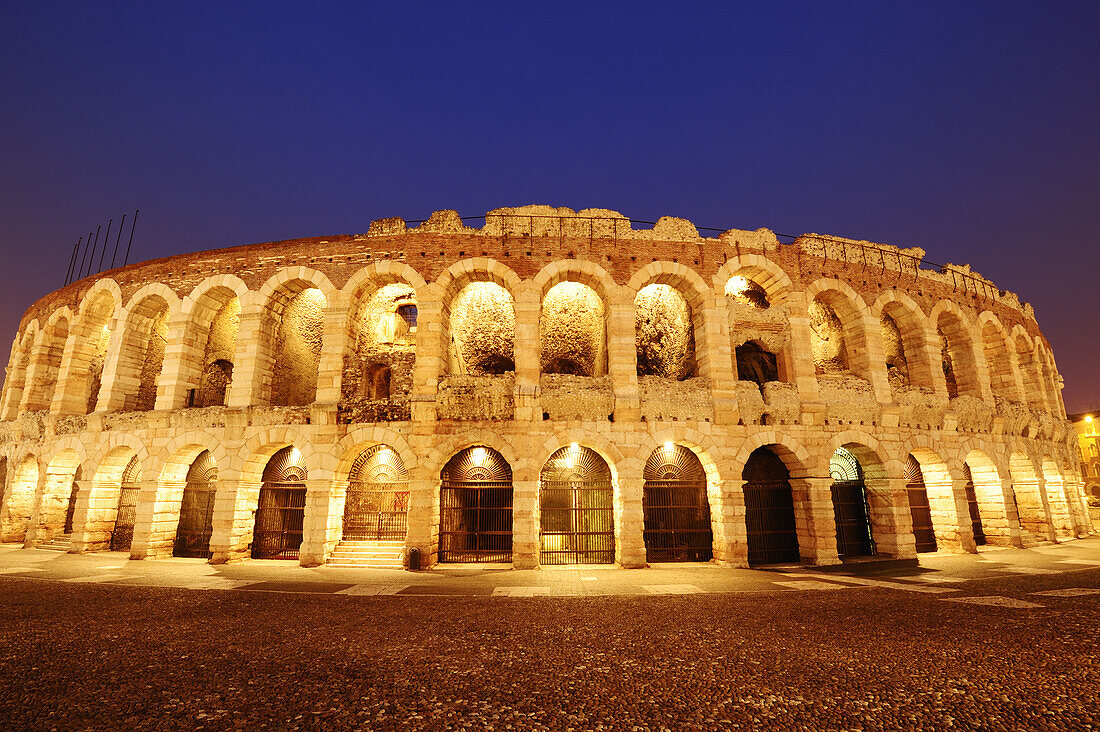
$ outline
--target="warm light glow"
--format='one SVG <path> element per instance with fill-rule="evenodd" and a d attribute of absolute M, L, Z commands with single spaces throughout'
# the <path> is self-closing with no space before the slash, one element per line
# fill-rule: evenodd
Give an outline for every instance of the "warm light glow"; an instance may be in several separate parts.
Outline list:
<path fill-rule="evenodd" d="M 750 287 L 748 279 L 742 276 L 733 276 L 727 283 L 725 294 L 728 296 L 735 296 L 744 294 Z"/>
<path fill-rule="evenodd" d="M 664 447 L 666 451 L 670 452 L 674 449 L 674 445 L 673 441 L 667 441 L 664 443 Z"/>
<path fill-rule="evenodd" d="M 484 447 L 476 447 L 471 452 L 471 459 L 474 465 L 480 466 L 484 465 L 488 453 Z"/>
<path fill-rule="evenodd" d="M 1092 419 L 1092 415 L 1086 415 L 1085 417 L 1085 421 L 1088 422 L 1092 422 L 1093 418 Z"/>
<path fill-rule="evenodd" d="M 297 465 L 296 464 L 300 463 L 302 454 L 300 450 L 296 447 L 292 447 L 289 458 L 288 463 Z"/>

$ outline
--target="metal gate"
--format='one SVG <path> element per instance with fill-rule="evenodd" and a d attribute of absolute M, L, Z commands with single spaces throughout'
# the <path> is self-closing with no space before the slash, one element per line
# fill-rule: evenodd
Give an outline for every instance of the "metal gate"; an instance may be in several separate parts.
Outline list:
<path fill-rule="evenodd" d="M 709 561 L 712 557 L 712 536 L 705 470 L 693 451 L 678 445 L 668 445 L 653 452 L 643 469 L 643 490 L 644 540 L 648 562 Z"/>
<path fill-rule="evenodd" d="M 965 491 L 972 527 L 975 543 L 980 546 L 988 544 L 981 518 L 975 489 L 969 465 L 964 463 L 964 475 L 966 480 Z"/>
<path fill-rule="evenodd" d="M 256 516 L 251 557 L 261 559 L 298 559 L 303 536 L 304 510 L 306 495 L 306 469 L 301 463 L 301 454 L 296 448 L 288 447 L 282 449 L 272 457 L 264 471 Z"/>
<path fill-rule="evenodd" d="M 933 552 L 938 550 L 934 529 L 929 498 L 920 465 L 913 455 L 909 455 L 906 465 L 906 485 L 917 552 Z"/>
<path fill-rule="evenodd" d="M 748 550 L 748 561 L 751 566 L 773 564 L 796 563 L 800 561 L 800 556 L 791 488 L 789 481 L 789 471 L 781 459 L 773 451 L 762 447 L 754 451 L 746 462 L 742 475 L 746 508 L 746 523 Z"/>
<path fill-rule="evenodd" d="M 140 489 L 140 465 L 136 455 L 131 458 L 122 474 L 116 517 L 110 544 L 110 550 L 128 552 L 131 547 L 136 519 L 136 511 L 138 496 Z"/>
<path fill-rule="evenodd" d="M 212 529 L 212 525 L 217 469 L 210 452 L 203 450 L 191 465 L 186 476 L 186 483 L 182 498 L 178 525 L 174 543 L 173 556 L 180 557 L 207 558 L 211 556 L 209 545 Z"/>
<path fill-rule="evenodd" d="M 360 541 L 367 540 L 405 540 L 407 532 L 407 516 L 409 496 L 408 473 L 396 451 L 385 445 L 376 445 L 363 452 L 353 464 L 347 489 L 343 519 L 343 539 Z"/>
<path fill-rule="evenodd" d="M 488 447 L 472 447 L 453 456 L 441 472 L 439 562 L 510 562 L 512 557 L 512 506 L 513 492 L 511 468 L 500 454 Z"/>
<path fill-rule="evenodd" d="M 590 448 L 573 445 L 557 450 L 547 461 L 542 470 L 540 481 L 541 527 L 541 563 L 545 565 L 574 564 L 612 564 L 615 558 L 613 492 L 610 469 L 602 458 Z"/>
<path fill-rule="evenodd" d="M 862 469 L 853 454 L 839 447 L 830 462 L 830 474 L 834 481 L 831 489 L 836 527 L 838 553 L 842 557 L 874 556 L 876 552 L 869 518 L 870 514 Z"/>

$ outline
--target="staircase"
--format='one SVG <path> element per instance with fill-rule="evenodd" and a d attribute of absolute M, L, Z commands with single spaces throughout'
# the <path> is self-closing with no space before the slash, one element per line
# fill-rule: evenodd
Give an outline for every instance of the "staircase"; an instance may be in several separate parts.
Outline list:
<path fill-rule="evenodd" d="M 405 550 L 403 541 L 364 541 L 342 540 L 327 559 L 327 566 L 344 567 L 353 567 L 383 569 L 403 569 L 403 561 Z"/>
<path fill-rule="evenodd" d="M 71 534 L 59 534 L 50 539 L 49 541 L 36 545 L 35 548 L 40 549 L 62 552 L 68 552 L 71 547 Z"/>

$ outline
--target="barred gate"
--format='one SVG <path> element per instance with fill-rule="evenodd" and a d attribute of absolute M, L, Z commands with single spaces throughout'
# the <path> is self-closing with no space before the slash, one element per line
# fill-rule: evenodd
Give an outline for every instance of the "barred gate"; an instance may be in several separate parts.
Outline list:
<path fill-rule="evenodd" d="M 375 540 L 404 541 L 407 533 L 407 515 L 409 502 L 408 473 L 396 451 L 385 445 L 376 445 L 366 450 L 357 458 L 350 471 L 343 516 L 343 539 L 356 541 Z"/>
<path fill-rule="evenodd" d="M 712 557 L 712 535 L 705 470 L 694 453 L 683 446 L 671 445 L 655 450 L 650 456 L 643 471 L 643 505 L 644 527 L 643 535 L 648 562 L 709 561 Z"/>
<path fill-rule="evenodd" d="M 263 482 L 259 495 L 252 546 L 252 557 L 259 559 L 297 559 L 303 538 L 304 512 L 306 497 L 306 468 L 300 463 L 301 454 L 295 447 L 285 447 L 273 456 L 264 471 Z"/>
<path fill-rule="evenodd" d="M 121 481 L 116 517 L 110 544 L 110 551 L 128 552 L 131 548 L 134 529 L 136 522 L 136 510 L 140 486 L 140 464 L 135 454 L 130 460 L 123 473 Z"/>
<path fill-rule="evenodd" d="M 186 476 L 186 483 L 182 498 L 179 519 L 174 543 L 173 556 L 179 557 L 208 558 L 212 555 L 209 546 L 212 527 L 217 469 L 210 452 L 204 449 L 191 465 Z"/>
<path fill-rule="evenodd" d="M 749 566 L 796 563 L 800 561 L 800 556 L 791 486 L 787 467 L 777 455 L 766 447 L 760 447 L 750 454 L 743 470 L 748 556 Z"/>
<path fill-rule="evenodd" d="M 831 489 L 836 529 L 838 553 L 840 557 L 874 556 L 876 552 L 869 518 L 870 514 L 863 472 L 856 457 L 843 448 L 838 448 L 830 462 L 830 474 L 834 481 Z"/>
<path fill-rule="evenodd" d="M 938 550 L 932 519 L 930 503 L 922 471 L 918 462 L 913 455 L 909 455 L 906 465 L 906 485 L 917 552 L 933 552 Z"/>
<path fill-rule="evenodd" d="M 540 485 L 541 523 L 541 563 L 547 565 L 572 564 L 605 564 L 615 562 L 613 490 L 610 470 L 605 461 L 594 451 L 587 447 L 571 446 L 559 449 L 547 461 L 542 470 Z"/>
<path fill-rule="evenodd" d="M 500 454 L 488 447 L 472 447 L 453 456 L 441 472 L 439 554 L 439 562 L 510 562 L 512 558 L 512 515 L 513 489 L 511 468 Z"/>

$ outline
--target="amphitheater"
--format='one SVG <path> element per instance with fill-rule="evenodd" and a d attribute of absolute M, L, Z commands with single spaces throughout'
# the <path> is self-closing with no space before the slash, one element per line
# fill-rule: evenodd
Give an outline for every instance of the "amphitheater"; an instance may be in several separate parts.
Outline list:
<path fill-rule="evenodd" d="M 94 275 L 46 295 L 27 310 L 13 344 L 0 403 L 0 541 L 74 552 L 123 551 L 133 559 L 202 557 L 218 563 L 247 558 L 390 567 L 480 562 L 523 568 L 562 564 L 611 564 L 633 569 L 657 562 L 709 562 L 738 567 L 795 563 L 826 565 L 868 557 L 908 560 L 928 551 L 976 552 L 979 545 L 1028 546 L 1085 536 L 1094 531 L 1084 501 L 1075 430 L 1066 421 L 1055 360 L 1029 305 L 962 265 L 929 266 L 922 251 L 811 233 L 783 243 L 770 230 L 730 230 L 705 238 L 690 221 L 665 216 L 648 227 L 609 210 L 527 206 L 492 210 L 473 228 L 453 211 L 438 211 L 425 221 L 377 220 L 366 233 L 241 246 L 152 260 Z"/>

